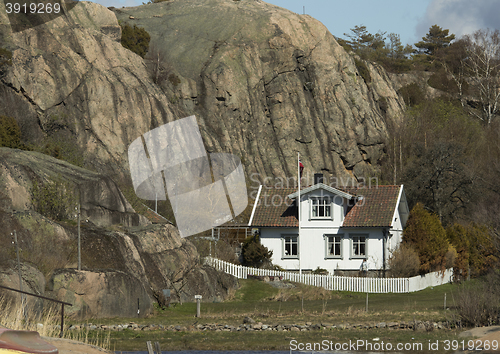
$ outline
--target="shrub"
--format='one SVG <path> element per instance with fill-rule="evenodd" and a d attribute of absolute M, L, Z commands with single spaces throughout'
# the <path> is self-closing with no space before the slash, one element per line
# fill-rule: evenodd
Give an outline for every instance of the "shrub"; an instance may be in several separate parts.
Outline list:
<path fill-rule="evenodd" d="M 21 144 L 20 140 L 21 136 L 21 132 L 16 120 L 12 117 L 0 116 L 0 146 L 4 147 L 15 148 L 20 148 Z"/>
<path fill-rule="evenodd" d="M 7 66 L 12 66 L 12 52 L 4 48 L 0 48 L 0 76 L 2 76 L 3 75 L 5 71 Z"/>
<path fill-rule="evenodd" d="M 356 67 L 360 75 L 368 85 L 372 80 L 369 69 L 364 61 L 356 59 L 354 59 Z"/>
<path fill-rule="evenodd" d="M 326 269 L 320 268 L 319 265 L 314 271 L 313 269 L 312 274 L 321 275 L 328 275 L 328 271 Z"/>
<path fill-rule="evenodd" d="M 40 214 L 53 220 L 60 221 L 69 219 L 73 212 L 78 199 L 70 191 L 68 186 L 64 183 L 60 181 L 49 182 L 41 184 L 36 181 L 33 181 L 32 198 L 34 209 Z"/>
<path fill-rule="evenodd" d="M 457 94 L 459 91 L 458 87 L 454 80 L 449 77 L 445 71 L 441 70 L 434 73 L 429 77 L 428 82 L 429 86 L 449 93 Z"/>
<path fill-rule="evenodd" d="M 399 93 L 403 98 L 407 106 L 414 106 L 419 104 L 425 101 L 425 96 L 424 92 L 417 83 L 413 83 L 399 89 L 398 91 Z"/>
<path fill-rule="evenodd" d="M 473 284 L 465 283 L 459 288 L 457 296 L 457 311 L 463 324 L 474 326 L 486 326 L 498 323 L 500 296 L 500 277 L 498 272 L 488 274 L 485 279 Z"/>
<path fill-rule="evenodd" d="M 260 244 L 259 236 L 254 237 L 250 237 L 246 239 L 242 247 L 242 256 L 244 265 L 259 268 L 271 263 L 271 259 L 273 252 L 268 250 L 266 247 Z"/>
<path fill-rule="evenodd" d="M 121 25 L 122 31 L 121 42 L 122 46 L 132 51 L 140 56 L 144 58 L 149 48 L 150 36 L 148 32 L 144 28 L 138 27 L 135 25 L 132 27 L 126 23 L 125 25 Z"/>
<path fill-rule="evenodd" d="M 59 159 L 80 167 L 85 167 L 83 150 L 79 146 L 76 136 L 67 131 L 57 131 L 59 132 L 54 132 L 47 135 L 39 145 L 31 145 L 30 149 Z"/>
<path fill-rule="evenodd" d="M 418 254 L 412 246 L 408 244 L 400 244 L 398 248 L 390 255 L 388 262 L 391 277 L 398 278 L 405 278 L 414 276 L 419 273 L 420 266 L 420 262 Z"/>
<path fill-rule="evenodd" d="M 455 265 L 455 274 L 460 275 L 465 279 L 468 275 L 475 276 L 483 275 L 497 266 L 499 261 L 497 252 L 492 235 L 487 227 L 472 223 L 465 226 L 459 224 L 455 224 L 446 228 L 446 234 L 449 241 L 455 248 L 457 253 L 457 257 Z"/>
<path fill-rule="evenodd" d="M 412 246 L 418 254 L 420 261 L 420 272 L 425 273 L 446 268 L 446 254 L 449 248 L 449 244 L 446 237 L 446 233 L 437 215 L 427 212 L 421 203 L 417 203 L 411 211 L 403 236 L 403 242 Z"/>

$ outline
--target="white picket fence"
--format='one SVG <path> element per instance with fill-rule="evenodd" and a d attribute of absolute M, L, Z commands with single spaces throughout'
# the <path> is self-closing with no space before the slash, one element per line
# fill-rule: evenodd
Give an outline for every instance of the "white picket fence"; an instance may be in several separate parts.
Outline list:
<path fill-rule="evenodd" d="M 431 286 L 436 286 L 451 282 L 453 275 L 453 268 L 448 269 L 443 272 L 435 272 L 409 278 L 377 278 L 349 277 L 329 275 L 301 274 L 294 272 L 254 268 L 237 265 L 211 257 L 205 257 L 205 263 L 212 266 L 217 269 L 241 279 L 247 279 L 247 275 L 283 277 L 282 279 L 314 286 L 322 287 L 329 290 L 376 293 L 405 293 L 419 291 Z"/>

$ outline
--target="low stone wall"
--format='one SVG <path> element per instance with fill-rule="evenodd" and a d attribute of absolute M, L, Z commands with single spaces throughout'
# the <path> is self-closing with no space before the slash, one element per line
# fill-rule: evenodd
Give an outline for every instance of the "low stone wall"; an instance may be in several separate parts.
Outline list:
<path fill-rule="evenodd" d="M 319 323 L 307 322 L 303 324 L 265 324 L 261 322 L 253 322 L 246 319 L 245 323 L 239 325 L 209 324 L 199 324 L 191 326 L 171 325 L 160 325 L 156 324 L 140 325 L 133 322 L 125 324 L 108 325 L 83 324 L 70 326 L 68 330 L 83 330 L 88 328 L 90 330 L 102 330 L 121 331 L 125 330 L 138 331 L 172 331 L 176 332 L 189 331 L 224 331 L 228 332 L 257 331 L 286 331 L 293 332 L 323 330 L 365 330 L 385 328 L 393 330 L 404 330 L 427 331 L 455 328 L 457 324 L 446 322 L 418 321 L 403 322 L 355 323 L 351 324 L 347 323 Z"/>

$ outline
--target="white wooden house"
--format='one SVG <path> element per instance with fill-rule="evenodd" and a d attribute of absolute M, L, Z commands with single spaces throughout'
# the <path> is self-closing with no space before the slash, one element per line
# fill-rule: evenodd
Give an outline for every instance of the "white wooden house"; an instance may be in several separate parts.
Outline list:
<path fill-rule="evenodd" d="M 297 205 L 298 191 L 290 189 L 275 189 L 261 186 L 255 203 L 249 226 L 259 229 L 260 243 L 273 251 L 272 262 L 286 270 L 297 270 L 310 271 L 319 268 L 326 269 L 331 275 L 340 270 L 348 274 L 359 271 L 363 259 L 367 259 L 369 272 L 388 270 L 387 262 L 391 253 L 401 241 L 403 229 L 406 223 L 409 212 L 403 186 L 380 186 L 368 188 L 349 188 L 341 190 L 321 183 L 317 183 L 309 187 L 302 189 L 300 195 L 301 210 L 299 235 L 298 209 Z"/>

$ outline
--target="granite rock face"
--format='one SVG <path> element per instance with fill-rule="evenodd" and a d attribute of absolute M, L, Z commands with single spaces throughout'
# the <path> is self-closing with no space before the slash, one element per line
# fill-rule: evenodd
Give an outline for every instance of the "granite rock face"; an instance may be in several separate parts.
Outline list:
<path fill-rule="evenodd" d="M 363 74 L 352 56 L 348 55 L 321 23 L 307 15 L 300 15 L 258 0 L 175 0 L 131 8 L 114 9 L 115 13 L 95 3 L 80 2 L 68 14 L 46 24 L 18 33 L 10 32 L 4 6 L 0 4 L 0 32 L 4 47 L 13 52 L 12 65 L 0 80 L 0 114 L 16 117 L 26 142 L 39 143 L 48 137 L 70 143 L 82 157 L 82 166 L 111 175 L 120 182 L 129 182 L 127 147 L 133 140 L 157 126 L 192 114 L 196 115 L 208 152 L 228 152 L 241 156 L 247 175 L 291 177 L 295 172 L 296 151 L 300 152 L 309 173 L 322 171 L 338 177 L 358 177 L 375 174 L 388 138 L 386 124 L 387 120 L 398 120 L 405 106 L 384 70 L 369 63 L 364 64 L 369 75 Z M 120 45 L 119 40 L 121 30 L 117 20 L 144 28 L 152 35 L 151 49 L 163 52 L 168 73 L 160 85 L 154 84 L 147 70 L 149 63 Z"/>
<path fill-rule="evenodd" d="M 81 220 L 90 220 L 93 224 L 103 227 L 119 224 L 126 226 L 137 226 L 151 224 L 144 216 L 136 213 L 113 180 L 105 175 L 90 171 L 40 153 L 6 148 L 0 148 L 0 189 L 5 196 L 0 202 L 5 210 L 15 212 L 28 211 L 36 208 L 36 204 L 47 202 L 40 192 L 36 193 L 34 189 L 37 184 L 39 192 L 46 186 L 53 186 L 56 182 L 58 187 L 64 189 L 63 195 L 67 198 L 65 202 L 58 200 L 52 200 L 52 204 L 65 203 L 64 207 L 74 209 L 80 201 L 81 207 Z M 69 215 L 73 218 L 76 211 L 69 211 Z"/>
<path fill-rule="evenodd" d="M 68 14 L 42 25 L 21 32 L 11 33 L 3 4 L 0 5 L 0 37 L 5 39 L 0 45 L 12 52 L 12 64 L 0 80 L 0 114 L 15 117 L 22 130 L 23 140 L 28 143 L 42 145 L 47 139 L 60 143 L 63 149 L 75 149 L 75 154 L 81 156 L 81 165 L 93 170 L 105 173 L 122 182 L 128 180 L 127 150 L 129 143 L 153 127 L 174 120 L 166 97 L 149 78 L 142 58 L 121 46 L 121 29 L 114 14 L 102 6 L 91 2 L 79 2 Z"/>
<path fill-rule="evenodd" d="M 369 74 L 362 77 L 353 57 L 348 55 L 321 23 L 307 15 L 300 15 L 258 0 L 243 1 L 223 0 L 182 0 L 114 10 L 121 21 L 144 28 L 152 35 L 152 46 L 166 58 L 164 65 L 170 73 L 162 84 L 172 103 L 187 114 L 196 113 L 208 151 L 226 151 L 241 156 L 248 173 L 258 173 L 262 176 L 295 176 L 297 151 L 301 152 L 302 160 L 310 172 L 324 172 L 340 177 L 367 177 L 376 172 L 388 138 L 386 120 L 398 120 L 405 107 L 384 69 L 369 63 L 364 64 Z"/>
<path fill-rule="evenodd" d="M 196 248 L 189 240 L 181 237 L 177 228 L 172 225 L 152 225 L 144 216 L 137 214 L 127 201 L 114 181 L 104 175 L 81 168 L 43 154 L 0 147 L 0 284 L 19 289 L 19 280 L 15 262 L 11 260 L 12 237 L 11 232 L 16 230 L 21 249 L 23 289 L 75 304 L 66 309 L 67 313 L 79 318 L 94 317 L 137 316 L 137 298 L 141 316 L 151 312 L 163 289 L 171 289 L 171 301 L 192 301 L 194 295 L 203 295 L 204 301 L 222 301 L 237 284 L 235 277 L 217 272 L 214 268 L 202 265 Z M 77 271 L 77 227 L 74 208 L 79 194 L 81 198 L 82 223 L 81 230 L 81 271 Z M 61 206 L 71 211 L 61 220 L 55 219 L 51 213 Z M 57 186 L 59 193 L 53 199 L 51 186 Z M 42 190 L 50 191 L 48 195 L 42 194 Z"/>

